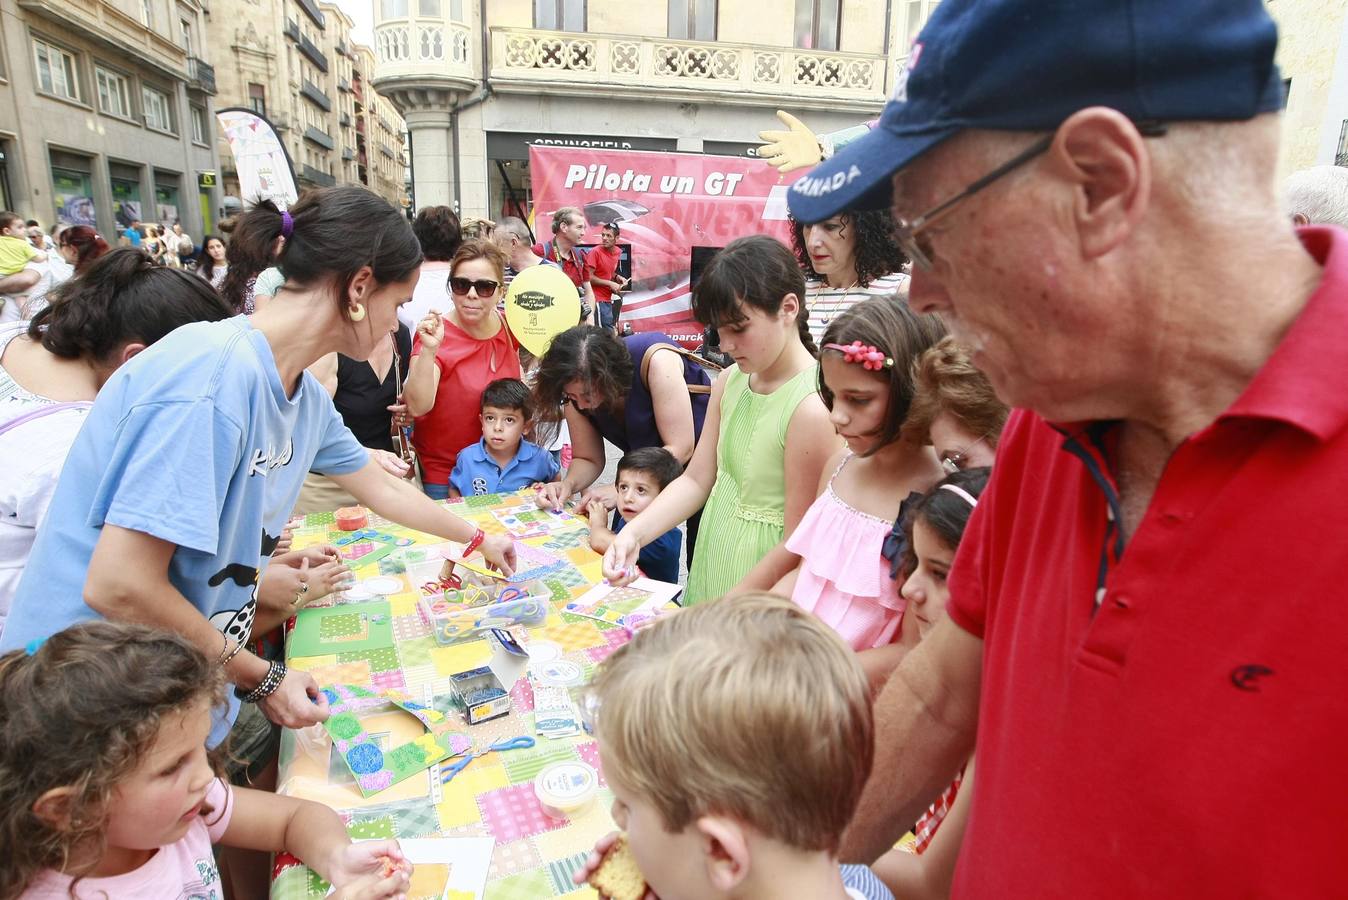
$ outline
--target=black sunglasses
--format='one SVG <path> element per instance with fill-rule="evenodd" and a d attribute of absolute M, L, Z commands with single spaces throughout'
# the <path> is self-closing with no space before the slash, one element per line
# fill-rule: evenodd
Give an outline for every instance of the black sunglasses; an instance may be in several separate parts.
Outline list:
<path fill-rule="evenodd" d="M 478 297 L 486 297 L 494 294 L 500 286 L 499 282 L 487 279 L 474 280 L 461 277 L 450 277 L 449 282 L 449 288 L 453 294 L 461 296 L 467 295 L 470 289 L 474 289 Z"/>

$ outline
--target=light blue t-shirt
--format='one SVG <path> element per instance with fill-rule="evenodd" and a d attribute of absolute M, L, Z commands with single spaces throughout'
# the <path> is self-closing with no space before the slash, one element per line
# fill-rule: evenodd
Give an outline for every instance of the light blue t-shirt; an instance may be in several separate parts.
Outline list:
<path fill-rule="evenodd" d="M 39 531 L 0 641 L 0 649 L 11 650 L 80 622 L 102 617 L 82 600 L 88 564 L 104 523 L 140 532 L 177 545 L 169 565 L 168 578 L 222 633 L 246 641 L 254 619 L 256 582 L 287 521 L 309 470 L 333 476 L 355 472 L 368 463 L 369 455 L 344 424 L 320 383 L 306 372 L 293 397 L 286 397 L 269 343 L 242 315 L 226 321 L 185 325 L 124 364 L 104 385 L 69 453 L 44 524 Z M 238 709 L 231 699 L 230 723 Z"/>

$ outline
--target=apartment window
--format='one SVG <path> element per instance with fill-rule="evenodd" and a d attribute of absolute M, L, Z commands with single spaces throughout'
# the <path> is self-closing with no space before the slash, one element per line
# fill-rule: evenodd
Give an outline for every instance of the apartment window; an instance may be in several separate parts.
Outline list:
<path fill-rule="evenodd" d="M 1340 166 L 1348 166 L 1348 120 L 1344 120 L 1341 125 L 1341 129 L 1335 161 L 1335 165 Z"/>
<path fill-rule="evenodd" d="M 34 40 L 39 89 L 44 92 L 72 100 L 79 100 L 78 71 L 75 57 L 64 50 L 40 40 Z"/>
<path fill-rule="evenodd" d="M 668 11 L 668 37 L 672 39 L 711 41 L 716 40 L 717 10 L 717 0 L 669 0 Z"/>
<path fill-rule="evenodd" d="M 381 0 L 381 18 L 385 19 L 396 18 L 406 18 L 408 15 L 408 0 Z"/>
<path fill-rule="evenodd" d="M 837 51 L 839 44 L 841 4 L 840 0 L 796 0 L 794 33 L 796 47 L 806 49 Z"/>
<path fill-rule="evenodd" d="M 253 111 L 259 115 L 266 116 L 266 104 L 265 89 L 264 85 L 256 83 L 249 83 L 248 87 L 249 101 L 249 106 Z"/>
<path fill-rule="evenodd" d="M 142 87 L 142 101 L 144 109 L 145 123 L 149 127 L 164 131 L 173 131 L 170 102 L 168 96 L 163 92 L 147 87 Z"/>
<path fill-rule="evenodd" d="M 110 115 L 126 118 L 133 116 L 128 79 L 120 74 L 100 67 L 95 67 L 95 71 L 99 109 Z"/>
<path fill-rule="evenodd" d="M 141 0 L 141 20 L 143 25 L 148 28 L 153 28 L 153 0 Z"/>
<path fill-rule="evenodd" d="M 205 109 L 199 106 L 193 105 L 190 108 L 192 135 L 192 139 L 196 142 L 202 144 L 207 143 L 207 130 Z"/>
<path fill-rule="evenodd" d="M 195 56 L 191 21 L 186 19 L 180 19 L 180 42 L 185 50 L 187 56 Z"/>
<path fill-rule="evenodd" d="M 922 27 L 930 17 L 939 4 L 939 0 L 906 0 L 905 6 L 906 22 L 903 30 L 904 40 L 902 46 L 898 49 L 906 56 L 911 46 L 916 39 Z"/>
<path fill-rule="evenodd" d="M 439 18 L 441 14 L 441 0 L 418 0 L 418 16 Z"/>
<path fill-rule="evenodd" d="M 586 0 L 534 0 L 535 28 L 554 30 L 582 32 L 586 30 Z"/>

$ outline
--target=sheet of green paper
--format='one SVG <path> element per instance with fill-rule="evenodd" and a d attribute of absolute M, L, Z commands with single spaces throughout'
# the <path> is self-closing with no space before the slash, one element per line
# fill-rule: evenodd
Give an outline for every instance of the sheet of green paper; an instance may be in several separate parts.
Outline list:
<path fill-rule="evenodd" d="M 390 605 L 386 600 L 365 603 L 344 605 L 327 608 L 311 608 L 298 611 L 296 624 L 290 639 L 290 656 L 317 656 L 390 647 L 394 644 Z"/>

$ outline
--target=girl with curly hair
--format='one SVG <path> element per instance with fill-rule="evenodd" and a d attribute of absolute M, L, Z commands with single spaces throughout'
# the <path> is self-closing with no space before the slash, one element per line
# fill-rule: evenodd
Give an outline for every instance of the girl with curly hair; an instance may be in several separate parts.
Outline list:
<path fill-rule="evenodd" d="M 391 898 L 407 891 L 411 869 L 395 840 L 353 843 L 341 819 L 323 804 L 230 785 L 219 773 L 220 754 L 206 751 L 213 710 L 224 701 L 224 671 L 184 638 L 138 625 L 96 622 L 78 625 L 0 658 L 0 787 L 0 900 L 64 900 L 222 896 L 212 845 L 292 853 L 316 869 L 345 900 Z"/>
<path fill-rule="evenodd" d="M 909 279 L 904 270 L 908 262 L 894 239 L 891 220 L 887 210 L 848 211 L 818 223 L 803 223 L 792 219 L 793 250 L 806 276 L 809 330 L 816 344 L 822 341 L 823 333 L 831 320 L 851 306 L 871 296 L 906 295 Z"/>

